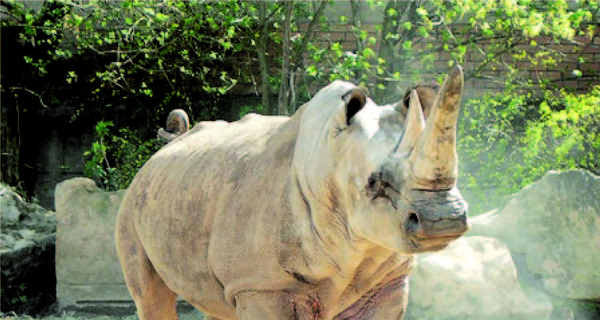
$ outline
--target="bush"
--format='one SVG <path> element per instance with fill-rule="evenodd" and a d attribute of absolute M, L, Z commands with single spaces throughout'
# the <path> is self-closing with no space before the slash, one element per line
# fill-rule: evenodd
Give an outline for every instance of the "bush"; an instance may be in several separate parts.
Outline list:
<path fill-rule="evenodd" d="M 84 175 L 94 180 L 100 188 L 106 191 L 114 191 L 127 188 L 139 170 L 143 165 L 161 146 L 154 138 L 147 141 L 143 141 L 138 133 L 126 128 L 120 129 L 118 135 L 111 135 L 109 128 L 113 126 L 113 123 L 109 121 L 100 121 L 95 128 L 98 135 L 98 141 L 93 142 L 92 147 L 84 153 L 85 164 Z"/>
<path fill-rule="evenodd" d="M 600 173 L 600 85 L 584 94 L 575 94 L 562 90 L 554 94 L 548 92 L 540 99 L 528 100 L 527 96 L 514 92 L 499 93 L 468 101 L 465 108 L 464 121 L 459 123 L 460 138 L 458 143 L 461 154 L 461 175 L 467 179 L 468 188 L 479 190 L 481 201 L 475 205 L 475 213 L 481 205 L 495 205 L 483 196 L 485 189 L 495 187 L 499 196 L 506 196 L 541 178 L 548 170 L 586 169 L 596 174 Z"/>

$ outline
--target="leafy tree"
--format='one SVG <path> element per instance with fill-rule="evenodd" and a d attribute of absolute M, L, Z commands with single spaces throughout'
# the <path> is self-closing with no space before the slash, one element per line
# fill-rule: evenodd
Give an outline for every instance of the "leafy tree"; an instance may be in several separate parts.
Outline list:
<path fill-rule="evenodd" d="M 411 82 L 423 80 L 423 75 L 427 74 L 441 80 L 448 67 L 456 63 L 464 65 L 467 79 L 480 78 L 496 83 L 499 89 L 506 83 L 519 83 L 524 90 L 536 91 L 539 86 L 560 85 L 555 81 L 598 79 L 598 72 L 584 65 L 589 62 L 581 55 L 579 61 L 579 69 L 564 70 L 568 76 L 551 80 L 546 73 L 546 68 L 558 65 L 563 61 L 568 50 L 579 52 L 593 44 L 593 38 L 598 35 L 598 3 L 594 1 L 581 1 L 576 3 L 564 1 L 420 1 L 403 1 L 370 2 L 370 7 L 383 9 L 383 20 L 374 33 L 361 28 L 359 10 L 353 10 L 352 17 L 341 16 L 339 23 L 349 25 L 358 42 L 349 49 L 342 42 L 330 41 L 328 46 L 309 46 L 310 57 L 304 74 L 317 79 L 331 80 L 337 78 L 356 81 L 370 88 L 375 89 L 372 93 L 383 98 L 389 97 L 398 82 L 405 85 Z M 540 69 L 539 80 L 534 82 L 529 72 L 521 72 L 521 67 L 531 65 Z"/>
<path fill-rule="evenodd" d="M 137 118 L 145 121 L 148 126 L 154 127 L 156 120 L 161 122 L 172 108 L 183 108 L 196 120 L 224 117 L 224 111 L 216 106 L 226 92 L 239 81 L 247 81 L 252 76 L 249 55 L 254 55 L 254 31 L 256 24 L 251 6 L 246 2 L 228 1 L 209 2 L 197 1 L 92 1 L 80 6 L 78 1 L 48 1 L 44 8 L 52 8 L 56 19 L 50 19 L 45 16 L 38 22 L 40 15 L 26 9 L 18 2 L 4 1 L 15 17 L 13 24 L 22 28 L 20 36 L 23 43 L 38 46 L 47 44 L 48 50 L 44 57 L 24 56 L 25 62 L 32 66 L 40 80 L 49 80 L 48 67 L 59 64 L 64 69 L 53 68 L 52 73 L 63 85 L 78 89 L 83 93 L 77 96 L 59 96 L 42 88 L 30 89 L 48 104 L 52 100 L 83 106 L 78 112 L 112 121 L 118 126 L 127 124 L 123 119 Z M 64 60 L 79 62 L 71 64 L 60 64 Z"/>
<path fill-rule="evenodd" d="M 22 120 L 19 115 L 22 111 L 18 106 L 27 105 L 30 112 L 42 109 L 51 109 L 64 104 L 77 107 L 72 116 L 72 121 L 105 121 L 138 134 L 146 141 L 155 135 L 157 127 L 162 124 L 169 111 L 175 108 L 185 109 L 193 120 L 236 119 L 239 111 L 222 107 L 227 101 L 226 92 L 237 83 L 251 83 L 253 78 L 257 22 L 254 5 L 248 2 L 226 1 L 211 2 L 199 1 L 93 1 L 83 3 L 66 0 L 45 2 L 41 11 L 36 12 L 18 1 L 0 1 L 7 18 L 2 20 L 3 34 L 7 30 L 15 30 L 15 36 L 20 38 L 20 55 L 16 53 L 12 60 L 21 63 L 19 77 L 3 75 L 3 145 L 15 166 L 3 167 L 3 180 L 20 181 L 17 166 L 19 155 Z M 275 20 L 268 20 L 267 29 L 271 35 Z M 277 12 L 278 4 L 273 4 L 273 12 Z"/>

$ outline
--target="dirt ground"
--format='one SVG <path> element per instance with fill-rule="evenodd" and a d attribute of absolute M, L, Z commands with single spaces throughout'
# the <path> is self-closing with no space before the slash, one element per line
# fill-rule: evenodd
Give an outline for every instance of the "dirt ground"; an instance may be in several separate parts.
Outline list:
<path fill-rule="evenodd" d="M 63 312 L 63 315 L 56 315 L 39 318 L 34 318 L 27 316 L 19 316 L 7 314 L 3 314 L 0 316 L 0 320 L 138 320 L 137 315 L 123 316 L 124 317 L 115 316 L 111 316 L 92 314 L 79 313 L 69 312 Z M 203 314 L 198 311 L 190 311 L 192 312 L 179 313 L 180 320 L 203 320 L 204 318 Z"/>
<path fill-rule="evenodd" d="M 57 312 L 54 314 L 50 313 L 46 316 L 34 317 L 23 315 L 17 315 L 13 313 L 0 313 L 0 320 L 138 320 L 138 317 L 134 310 L 131 310 L 131 313 L 127 312 L 115 312 L 115 310 L 107 309 L 102 312 L 95 313 L 80 311 L 67 311 Z M 201 320 L 205 319 L 203 313 L 189 305 L 183 304 L 178 304 L 177 309 L 180 320 Z"/>

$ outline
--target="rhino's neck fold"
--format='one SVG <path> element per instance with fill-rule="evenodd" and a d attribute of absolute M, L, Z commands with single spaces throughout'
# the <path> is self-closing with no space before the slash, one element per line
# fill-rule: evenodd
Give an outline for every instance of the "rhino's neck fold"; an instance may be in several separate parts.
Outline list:
<path fill-rule="evenodd" d="M 297 225 L 305 226 L 299 230 L 305 237 L 308 232 L 313 241 L 302 243 L 308 252 L 317 253 L 325 259 L 321 262 L 329 269 L 343 278 L 352 276 L 355 269 L 369 251 L 373 249 L 373 244 L 368 241 L 358 237 L 352 230 L 347 220 L 348 215 L 344 211 L 343 206 L 339 197 L 339 192 L 334 183 L 331 179 L 324 179 L 323 185 L 304 187 L 298 175 L 294 175 L 293 191 L 296 199 L 296 205 L 292 207 L 293 215 Z"/>
<path fill-rule="evenodd" d="M 324 238 L 316 227 L 315 222 L 313 215 L 312 207 L 305 194 L 301 186 L 297 176 L 295 176 L 295 185 L 299 195 L 304 205 L 304 209 L 306 213 L 306 217 L 310 225 L 310 229 L 316 236 L 321 242 L 325 242 Z"/>

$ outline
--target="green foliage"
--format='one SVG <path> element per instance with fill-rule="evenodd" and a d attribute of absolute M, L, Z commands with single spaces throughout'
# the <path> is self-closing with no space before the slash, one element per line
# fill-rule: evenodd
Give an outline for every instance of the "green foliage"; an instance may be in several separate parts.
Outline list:
<path fill-rule="evenodd" d="M 1 25 L 22 27 L 20 34 L 22 44 L 31 49 L 23 57 L 27 73 L 31 73 L 28 85 L 40 97 L 40 101 L 62 103 L 80 107 L 74 115 L 73 119 L 83 116 L 111 121 L 118 127 L 131 127 L 134 118 L 146 123 L 146 128 L 140 128 L 147 137 L 163 121 L 171 109 L 182 108 L 196 121 L 223 118 L 234 120 L 222 106 L 223 96 L 239 81 L 251 81 L 249 57 L 256 55 L 254 50 L 257 20 L 251 2 L 226 1 L 91 1 L 84 4 L 70 0 L 52 0 L 44 3 L 44 9 L 38 14 L 18 1 L 5 1 L 12 19 L 3 19 Z M 49 90 L 49 82 L 55 88 L 72 90 Z M 30 54 L 39 51 L 43 54 Z"/>
<path fill-rule="evenodd" d="M 408 84 L 422 79 L 424 71 L 441 80 L 450 65 L 469 63 L 465 78 L 480 78 L 503 85 L 508 81 L 530 91 L 536 91 L 538 87 L 555 88 L 556 84 L 547 79 L 544 73 L 545 69 L 555 67 L 565 59 L 565 48 L 575 47 L 575 53 L 585 45 L 572 40 L 576 37 L 591 38 L 598 32 L 597 25 L 598 3 L 594 1 L 569 2 L 565 0 L 551 1 L 435 1 L 395 1 L 362 3 L 362 7 L 350 17 L 340 17 L 339 23 L 352 31 L 357 42 L 313 39 L 306 48 L 308 54 L 304 64 L 305 76 L 315 80 L 321 85 L 335 79 L 349 80 L 371 89 L 372 95 L 379 99 L 397 101 L 397 96 L 388 97 L 397 83 Z M 383 21 L 374 32 L 366 29 L 357 21 L 359 11 L 384 7 Z M 528 72 L 520 72 L 519 67 L 525 65 L 540 66 L 539 82 L 534 82 Z M 576 78 L 593 78 L 598 76 L 594 72 L 582 73 L 581 69 L 564 70 Z M 552 45 L 539 45 L 536 41 L 541 37 L 552 40 Z M 325 21 L 320 27 L 326 32 L 331 29 L 331 21 Z M 564 42 L 570 46 L 561 47 Z M 580 59 L 583 64 L 588 62 Z"/>
<path fill-rule="evenodd" d="M 249 104 L 229 110 L 223 107 L 224 95 L 236 84 L 256 85 L 256 79 L 261 79 L 256 67 L 257 45 L 263 25 L 267 25 L 270 92 L 279 90 L 282 70 L 274 71 L 273 66 L 281 66 L 282 26 L 289 19 L 292 23 L 291 53 L 292 93 L 297 100 L 308 100 L 315 89 L 336 79 L 349 80 L 368 88 L 379 103 L 394 102 L 399 98 L 392 94 L 397 85 L 423 80 L 423 74 L 441 80 L 450 65 L 469 62 L 465 77 L 491 80 L 506 88 L 505 92 L 469 102 L 461 130 L 461 150 L 469 150 L 463 159 L 469 165 L 462 171 L 471 186 L 499 185 L 504 194 L 531 182 L 549 169 L 584 168 L 597 172 L 597 127 L 593 104 L 597 90 L 582 96 L 573 95 L 546 76 L 543 71 L 558 66 L 564 59 L 564 43 L 577 52 L 585 46 L 580 40 L 598 36 L 598 2 L 591 0 L 572 2 L 564 0 L 542 1 L 517 0 L 511 1 L 350 1 L 351 14 L 331 20 L 320 9 L 341 4 L 294 1 L 293 17 L 285 17 L 282 1 L 269 2 L 265 19 L 258 19 L 258 2 L 238 1 L 90 1 L 57 0 L 46 2 L 39 13 L 27 8 L 20 1 L 2 1 L 9 18 L 1 20 L 2 26 L 22 28 L 19 34 L 23 45 L 31 49 L 23 58 L 23 87 L 44 107 L 59 103 L 81 106 L 73 116 L 105 120 L 97 141 L 88 152 L 86 174 L 110 190 L 128 185 L 130 172 L 134 172 L 154 149 L 149 139 L 173 108 L 184 109 L 193 121 L 223 119 L 233 120 L 250 112 L 270 113 Z M 564 72 L 578 80 L 596 77 L 585 56 L 581 55 L 576 69 Z M 367 10 L 383 17 L 374 30 L 366 27 L 361 20 Z M 541 70 L 535 82 L 529 72 L 519 72 L 522 64 Z M 119 128 L 134 128 L 111 135 L 108 122 Z M 353 38 L 333 38 L 341 30 L 349 30 Z"/>
<path fill-rule="evenodd" d="M 285 19 L 281 2 L 269 2 L 266 21 L 258 19 L 257 3 L 244 1 L 143 1 L 131 0 L 116 2 L 93 1 L 84 5 L 70 0 L 48 1 L 41 14 L 26 9 L 18 1 L 10 1 L 13 20 L 2 21 L 3 25 L 10 25 L 15 20 L 24 28 L 20 35 L 24 43 L 49 47 L 42 56 L 24 56 L 25 61 L 40 78 L 48 77 L 49 70 L 61 73 L 64 84 L 83 86 L 84 113 L 97 112 L 101 118 L 111 120 L 121 127 L 120 106 L 126 104 L 131 116 L 149 119 L 153 124 L 174 108 L 183 108 L 196 120 L 208 120 L 224 116 L 220 106 L 220 97 L 238 83 L 254 84 L 258 76 L 255 57 L 262 24 L 268 24 L 269 46 L 281 46 L 281 25 Z M 443 63 L 465 63 L 468 56 L 474 65 L 467 72 L 467 77 L 487 77 L 503 82 L 504 78 L 489 75 L 501 70 L 525 85 L 531 85 L 529 75 L 519 74 L 516 64 L 520 62 L 543 66 L 555 65 L 562 60 L 560 48 L 537 45 L 535 36 L 551 37 L 557 46 L 564 41 L 576 46 L 575 36 L 590 37 L 598 32 L 593 20 L 598 10 L 598 2 L 590 0 L 569 4 L 566 0 L 548 1 L 433 1 L 351 2 L 352 16 L 340 16 L 335 23 L 319 12 L 316 4 L 298 1 L 294 3 L 292 49 L 291 65 L 296 75 L 296 92 L 309 94 L 299 98 L 308 100 L 311 89 L 337 79 L 352 80 L 370 89 L 377 96 L 396 84 L 421 80 L 423 70 L 440 75 L 448 69 L 439 66 L 438 53 L 444 53 Z M 57 61 L 67 59 L 83 59 L 92 55 L 96 61 L 89 70 L 53 69 Z M 371 31 L 362 26 L 360 11 L 379 10 L 383 12 L 383 23 Z M 331 38 L 332 27 L 351 31 L 356 41 L 339 41 Z M 298 32 L 300 25 L 309 23 L 312 32 Z M 579 69 L 571 70 L 574 77 L 588 77 Z M 44 91 L 45 100 L 53 100 L 54 91 Z M 281 77 L 275 76 L 272 91 L 276 91 Z M 268 52 L 269 56 L 279 57 L 279 52 Z M 65 102 L 65 97 L 58 97 L 57 101 Z"/>
<path fill-rule="evenodd" d="M 98 137 L 98 141 L 93 142 L 91 148 L 84 153 L 85 164 L 84 175 L 94 180 L 99 187 L 107 191 L 114 191 L 127 188 L 135 176 L 138 171 L 143 165 L 161 146 L 153 139 L 146 141 L 142 141 L 137 133 L 128 129 L 120 129 L 118 135 L 111 135 L 109 127 L 113 127 L 113 123 L 108 121 L 100 121 L 95 127 Z"/>
<path fill-rule="evenodd" d="M 465 107 L 463 121 L 459 123 L 459 150 L 461 154 L 461 174 L 469 188 L 482 191 L 494 187 L 498 196 L 506 196 L 541 178 L 548 170 L 586 169 L 600 175 L 600 87 L 596 86 L 588 94 L 575 94 L 562 90 L 557 93 L 549 91 L 540 99 L 526 99 L 522 92 L 509 90 L 468 101 Z M 482 207 L 489 207 L 490 203 L 485 203 L 486 198 L 482 196 Z M 473 212 L 477 212 L 479 208 L 475 207 Z"/>
<path fill-rule="evenodd" d="M 239 117 L 240 119 L 244 117 L 246 115 L 250 113 L 264 114 L 268 112 L 263 106 L 259 105 L 251 106 L 253 105 L 244 105 L 240 107 L 239 112 Z"/>
<path fill-rule="evenodd" d="M 568 310 L 573 312 L 577 314 L 578 313 L 582 315 L 581 319 L 595 319 L 597 315 L 600 315 L 600 303 L 595 302 L 591 301 L 554 298 L 553 303 L 553 308 L 556 310 Z M 581 318 L 576 316 L 576 320 L 577 319 Z"/>
<path fill-rule="evenodd" d="M 28 299 L 27 298 L 26 294 L 25 294 L 27 287 L 25 283 L 21 283 L 17 289 L 16 293 L 17 295 L 17 297 L 12 298 L 11 301 L 12 304 L 19 303 L 26 303 Z"/>

